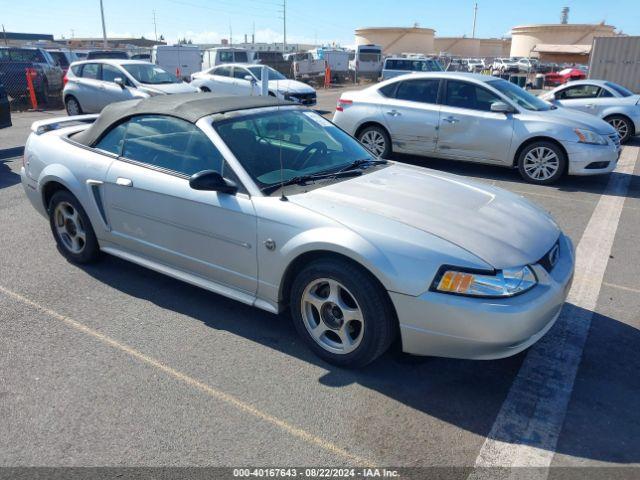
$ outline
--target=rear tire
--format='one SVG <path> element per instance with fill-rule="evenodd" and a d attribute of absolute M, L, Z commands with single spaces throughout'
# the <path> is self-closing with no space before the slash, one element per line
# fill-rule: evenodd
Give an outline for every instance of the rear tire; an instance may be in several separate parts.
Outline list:
<path fill-rule="evenodd" d="M 365 128 L 359 132 L 357 138 L 363 146 L 376 156 L 380 158 L 386 158 L 392 154 L 392 147 L 391 140 L 386 130 L 379 126 L 373 125 Z"/>
<path fill-rule="evenodd" d="M 48 207 L 51 230 L 61 253 L 72 263 L 82 264 L 91 263 L 99 257 L 100 249 L 92 226 L 86 213 L 75 196 L 63 189 L 53 195 Z"/>
<path fill-rule="evenodd" d="M 554 143 L 546 141 L 536 141 L 526 146 L 520 153 L 517 160 L 519 172 L 523 179 L 528 182 L 541 185 L 548 185 L 557 182 L 563 175 L 566 171 L 567 163 L 567 159 L 564 151 Z"/>
<path fill-rule="evenodd" d="M 606 118 L 605 119 L 618 133 L 620 137 L 620 142 L 624 144 L 629 141 L 634 132 L 634 126 L 632 122 L 627 118 L 621 115 L 613 115 Z"/>
<path fill-rule="evenodd" d="M 68 96 L 65 100 L 65 107 L 67 112 L 69 116 L 81 115 L 83 112 L 81 107 L 77 99 L 72 96 Z"/>
<path fill-rule="evenodd" d="M 296 330 L 311 350 L 328 363 L 342 367 L 362 367 L 372 362 L 387 350 L 395 338 L 397 323 L 393 309 L 384 289 L 363 269 L 348 262 L 330 258 L 315 261 L 306 266 L 296 277 L 291 287 L 290 308 Z"/>

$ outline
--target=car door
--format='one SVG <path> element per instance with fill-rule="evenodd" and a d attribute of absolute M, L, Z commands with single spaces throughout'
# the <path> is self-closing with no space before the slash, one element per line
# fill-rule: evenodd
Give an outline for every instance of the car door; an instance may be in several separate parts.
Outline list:
<path fill-rule="evenodd" d="M 83 64 L 77 79 L 78 88 L 76 89 L 77 99 L 84 113 L 95 113 L 100 111 L 102 103 L 101 94 L 102 90 L 100 89 L 101 83 L 101 64 L 94 62 Z"/>
<path fill-rule="evenodd" d="M 111 103 L 132 99 L 134 96 L 131 90 L 132 86 L 126 74 L 117 67 L 109 64 L 102 64 L 101 71 L 101 82 L 99 86 L 100 92 L 99 94 L 100 98 L 100 109 Z M 122 86 L 115 83 L 115 78 L 121 78 L 124 83 L 124 89 Z"/>
<path fill-rule="evenodd" d="M 568 86 L 555 94 L 556 103 L 564 107 L 579 110 L 588 113 L 597 114 L 599 106 L 603 103 L 603 99 L 598 100 L 601 90 L 600 86 L 589 84 Z"/>
<path fill-rule="evenodd" d="M 380 92 L 385 96 L 380 103 L 381 114 L 387 128 L 390 133 L 394 150 L 400 152 L 427 155 L 435 151 L 438 134 L 439 111 L 440 107 L 437 103 L 439 84 L 440 80 L 436 78 L 420 78 L 401 81 L 388 85 Z"/>
<path fill-rule="evenodd" d="M 234 80 L 232 76 L 232 66 L 221 66 L 214 69 L 213 70 L 210 77 L 213 84 L 212 92 L 227 95 L 235 95 L 235 89 Z"/>
<path fill-rule="evenodd" d="M 249 96 L 258 94 L 256 81 L 250 81 L 245 79 L 246 76 L 251 76 L 252 80 L 254 77 L 250 73 L 248 69 L 241 67 L 237 66 L 233 67 L 234 89 L 236 95 L 245 96 Z"/>
<path fill-rule="evenodd" d="M 189 176 L 200 171 L 213 169 L 239 183 L 219 152 L 207 136 L 195 125 L 177 118 L 157 115 L 140 115 L 126 122 L 124 137 L 115 149 L 121 148 L 121 156 L 110 166 L 104 186 L 106 216 L 111 232 L 111 239 L 120 251 L 167 266 L 226 288 L 230 287 L 254 295 L 257 288 L 256 219 L 251 199 L 243 192 L 234 195 L 210 191 L 196 191 L 189 187 Z"/>
<path fill-rule="evenodd" d="M 443 92 L 442 104 L 440 110 L 437 150 L 439 156 L 455 159 L 466 160 L 488 163 L 505 164 L 510 163 L 510 149 L 513 133 L 513 115 L 489 111 L 493 102 L 504 101 L 492 92 L 480 85 L 462 80 L 446 80 Z"/>

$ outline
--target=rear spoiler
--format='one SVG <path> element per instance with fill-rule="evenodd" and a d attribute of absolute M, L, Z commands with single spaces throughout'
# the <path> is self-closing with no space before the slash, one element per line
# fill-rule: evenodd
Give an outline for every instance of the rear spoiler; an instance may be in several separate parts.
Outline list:
<path fill-rule="evenodd" d="M 80 124 L 93 123 L 98 118 L 99 114 L 88 114 L 84 115 L 81 115 L 65 117 L 59 117 L 48 120 L 42 120 L 34 122 L 31 126 L 31 131 L 38 135 L 39 135 L 62 128 Z"/>

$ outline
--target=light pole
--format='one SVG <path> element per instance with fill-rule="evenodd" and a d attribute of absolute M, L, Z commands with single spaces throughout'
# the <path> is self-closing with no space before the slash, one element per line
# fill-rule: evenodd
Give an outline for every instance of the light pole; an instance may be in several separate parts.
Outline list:
<path fill-rule="evenodd" d="M 100 1 L 101 18 L 102 22 L 103 40 L 103 47 L 106 49 L 108 46 L 106 30 L 105 23 L 104 12 L 103 5 L 103 1 L 101 0 Z"/>

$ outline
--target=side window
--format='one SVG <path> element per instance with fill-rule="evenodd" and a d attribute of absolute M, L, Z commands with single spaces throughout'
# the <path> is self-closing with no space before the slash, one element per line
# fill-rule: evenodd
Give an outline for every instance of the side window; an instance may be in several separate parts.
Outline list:
<path fill-rule="evenodd" d="M 392 98 L 395 96 L 395 92 L 398 85 L 398 84 L 399 83 L 395 82 L 382 87 L 378 90 L 382 95 L 388 98 Z"/>
<path fill-rule="evenodd" d="M 432 104 L 437 102 L 439 83 L 439 79 L 421 79 L 419 80 L 409 80 L 400 82 L 397 90 L 395 94 L 396 99 Z"/>
<path fill-rule="evenodd" d="M 95 148 L 118 155 L 121 155 L 124 138 L 127 126 L 127 122 L 123 122 L 112 129 L 97 142 L 94 146 Z"/>
<path fill-rule="evenodd" d="M 246 69 L 237 67 L 234 67 L 233 72 L 233 77 L 237 79 L 244 79 L 245 76 L 249 75 L 249 73 Z"/>
<path fill-rule="evenodd" d="M 189 176 L 201 171 L 211 169 L 222 172 L 223 162 L 222 154 L 218 151 L 210 140 L 201 130 L 191 123 L 173 117 L 158 115 L 136 116 L 128 122 L 122 156 L 143 163 L 156 167 Z"/>
<path fill-rule="evenodd" d="M 84 64 L 84 65 L 81 71 L 81 77 L 89 79 L 96 79 L 96 80 L 100 78 L 100 64 L 94 63 Z"/>
<path fill-rule="evenodd" d="M 108 64 L 102 64 L 102 81 L 113 82 L 114 79 L 120 77 L 126 82 L 126 78 L 125 74 L 118 69 L 118 68 Z"/>
<path fill-rule="evenodd" d="M 233 52 L 227 52 L 223 51 L 219 53 L 219 55 L 220 61 L 223 62 L 228 63 L 226 62 L 232 63 L 233 61 Z"/>
<path fill-rule="evenodd" d="M 460 108 L 484 111 L 490 111 L 491 104 L 497 101 L 501 101 L 501 99 L 492 93 L 485 89 L 476 85 L 462 81 L 448 80 L 446 89 L 445 104 L 449 106 Z"/>
<path fill-rule="evenodd" d="M 577 86 L 569 87 L 562 91 L 559 96 L 560 99 L 574 99 L 593 98 L 597 97 L 599 92 L 600 88 L 594 85 L 579 85 Z"/>
<path fill-rule="evenodd" d="M 75 65 L 71 67 L 71 71 L 72 71 L 74 75 L 79 76 L 77 77 L 81 76 L 82 65 Z"/>
<path fill-rule="evenodd" d="M 601 98 L 609 98 L 614 96 L 610 91 L 604 88 L 600 88 L 600 91 L 598 97 Z"/>
<path fill-rule="evenodd" d="M 220 67 L 216 69 L 215 69 L 213 73 L 215 75 L 229 77 L 231 77 L 231 67 Z"/>

